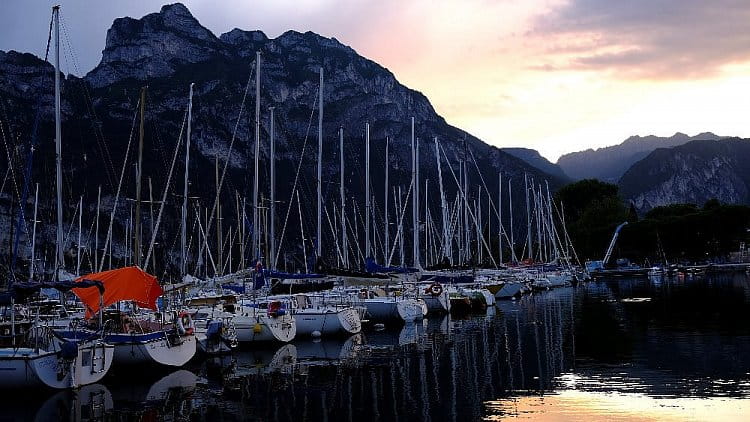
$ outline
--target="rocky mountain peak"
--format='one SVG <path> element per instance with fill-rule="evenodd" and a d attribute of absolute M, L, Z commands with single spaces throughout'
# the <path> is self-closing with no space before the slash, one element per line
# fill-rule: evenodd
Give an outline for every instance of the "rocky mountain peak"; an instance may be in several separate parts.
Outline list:
<path fill-rule="evenodd" d="M 3 101 L 18 101 L 26 104 L 36 109 L 40 107 L 47 113 L 52 113 L 53 109 L 52 84 L 54 74 L 53 65 L 31 54 L 12 51 L 6 52 L 0 51 L 0 90 L 4 96 Z M 17 115 L 13 118 L 29 121 L 33 118 L 31 114 L 26 115 Z M 63 101 L 63 113 L 67 104 Z M 63 79 L 63 90 L 65 86 L 65 79 Z M 48 94 L 39 96 L 41 92 Z"/>
<path fill-rule="evenodd" d="M 225 43 L 238 46 L 251 42 L 255 43 L 262 42 L 266 42 L 268 38 L 265 33 L 259 30 L 242 30 L 238 28 L 235 28 L 230 31 L 221 35 L 220 40 Z"/>
<path fill-rule="evenodd" d="M 108 31 L 100 65 L 87 75 L 87 80 L 95 87 L 101 87 L 122 79 L 132 78 L 140 80 L 171 75 L 179 65 L 204 61 L 220 54 L 224 54 L 222 43 L 207 29 L 198 22 L 184 5 L 177 3 L 162 7 L 160 12 L 147 15 L 140 19 L 126 17 L 116 19 Z"/>
<path fill-rule="evenodd" d="M 198 21 L 183 4 L 179 3 L 163 6 L 158 14 L 147 15 L 144 19 L 152 16 L 152 20 L 159 21 L 165 26 L 184 35 L 204 40 L 215 40 L 216 38 L 213 33 L 201 25 Z"/>
<path fill-rule="evenodd" d="M 690 136 L 684 133 L 680 132 L 676 132 L 671 138 L 674 140 L 685 140 L 690 139 Z"/>

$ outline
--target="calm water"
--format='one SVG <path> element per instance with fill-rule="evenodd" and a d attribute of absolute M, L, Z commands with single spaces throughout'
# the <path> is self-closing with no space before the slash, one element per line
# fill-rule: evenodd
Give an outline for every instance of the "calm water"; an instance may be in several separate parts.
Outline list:
<path fill-rule="evenodd" d="M 233 358 L 197 363 L 180 371 L 154 373 L 153 369 L 110 375 L 102 385 L 88 386 L 79 392 L 35 393 L 22 399 L 5 397 L 0 419 L 205 420 L 362 421 L 421 420 L 452 421 L 518 419 L 551 420 L 747 420 L 750 410 L 750 281 L 740 274 L 697 279 L 627 280 L 594 283 L 527 296 L 516 302 L 501 302 L 494 312 L 462 320 L 434 319 L 401 329 L 373 332 L 335 341 L 299 341 L 279 347 L 239 351 Z"/>

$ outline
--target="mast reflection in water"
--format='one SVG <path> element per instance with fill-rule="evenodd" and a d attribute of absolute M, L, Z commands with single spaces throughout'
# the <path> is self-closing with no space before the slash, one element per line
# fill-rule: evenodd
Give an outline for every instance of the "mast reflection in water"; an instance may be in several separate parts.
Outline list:
<path fill-rule="evenodd" d="M 115 419 L 256 420 L 304 421 L 432 420 L 436 421 L 497 420 L 507 417 L 547 420 L 573 419 L 664 420 L 719 420 L 742 419 L 750 407 L 747 397 L 750 392 L 750 329 L 746 320 L 750 310 L 750 287 L 744 274 L 699 279 L 627 280 L 592 283 L 528 296 L 514 302 L 501 302 L 489 314 L 456 320 L 445 317 L 393 330 L 370 331 L 348 338 L 321 341 L 301 340 L 278 347 L 237 351 L 234 357 L 198 362 L 190 367 L 143 381 L 114 375 L 88 393 L 56 393 L 35 409 L 46 412 L 56 408 L 56 419 Z M 24 419 L 32 419 L 29 409 L 16 407 Z M 35 417 L 48 418 L 50 412 Z"/>

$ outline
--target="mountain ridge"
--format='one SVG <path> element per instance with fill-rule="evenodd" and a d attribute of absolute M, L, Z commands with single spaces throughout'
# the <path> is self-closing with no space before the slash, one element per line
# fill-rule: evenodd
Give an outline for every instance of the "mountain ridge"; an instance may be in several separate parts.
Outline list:
<path fill-rule="evenodd" d="M 741 158 L 750 155 L 750 139 L 728 138 L 719 140 L 694 140 L 682 145 L 669 148 L 658 148 L 643 159 L 633 165 L 622 177 L 619 183 L 621 195 L 628 201 L 632 202 L 639 211 L 647 211 L 655 207 L 677 203 L 692 203 L 699 206 L 711 199 L 717 199 L 722 202 L 733 204 L 750 204 L 750 165 Z"/>
<path fill-rule="evenodd" d="M 503 147 L 501 150 L 523 160 L 538 169 L 548 174 L 554 175 L 562 180 L 569 180 L 569 177 L 564 172 L 560 166 L 551 162 L 544 157 L 536 150 L 523 147 Z"/>
<path fill-rule="evenodd" d="M 717 140 L 727 138 L 710 132 L 704 132 L 691 136 L 677 131 L 675 134 L 669 137 L 661 137 L 653 135 L 643 136 L 634 135 L 629 137 L 620 144 L 594 149 L 590 148 L 582 151 L 565 154 L 558 159 L 557 163 L 567 175 L 576 180 L 594 178 L 615 184 L 630 166 L 642 159 L 657 148 L 671 147 L 681 145 L 693 140 Z"/>

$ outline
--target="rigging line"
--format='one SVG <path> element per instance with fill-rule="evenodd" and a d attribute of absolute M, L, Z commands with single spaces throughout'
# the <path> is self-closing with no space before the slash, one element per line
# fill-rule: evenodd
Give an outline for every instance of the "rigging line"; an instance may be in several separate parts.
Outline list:
<path fill-rule="evenodd" d="M 187 107 L 184 114 L 184 115 L 181 129 L 178 138 L 167 179 L 164 190 L 157 219 L 155 224 L 145 262 L 147 267 L 150 259 L 158 230 L 160 225 L 165 204 L 171 181 L 176 160 L 179 154 L 183 133 L 187 119 Z"/>
<path fill-rule="evenodd" d="M 497 268 L 498 266 L 484 237 L 485 236 L 480 236 L 481 240 L 491 259 L 494 266 Z M 439 146 L 444 156 L 455 182 L 459 185 L 458 180 L 455 174 L 444 150 L 441 144 Z M 471 207 L 466 207 L 469 214 L 475 225 L 477 220 Z M 459 186 L 459 192 L 462 197 L 466 202 L 466 192 L 464 192 L 462 187 Z"/>
<path fill-rule="evenodd" d="M 324 207 L 324 209 L 331 232 L 335 234 L 335 230 L 332 223 L 328 209 L 328 207 Z M 334 240 L 336 248 L 336 252 L 338 256 L 338 258 L 343 260 L 341 249 L 340 250 L 338 238 L 334 237 Z"/>
<path fill-rule="evenodd" d="M 255 65 L 253 66 L 250 71 L 243 95 L 238 115 L 233 132 L 229 147 L 229 150 L 227 154 L 219 184 L 208 223 L 206 229 L 206 237 L 210 236 L 212 225 L 216 212 L 220 198 L 220 195 L 230 161 L 233 148 L 240 122 L 243 119 L 241 118 L 245 108 L 245 103 L 254 72 Z M 201 248 L 201 253 L 204 248 Z"/>
<path fill-rule="evenodd" d="M 203 237 L 203 239 L 198 241 L 204 246 L 208 243 L 207 236 L 203 228 L 201 220 L 200 208 L 198 203 L 194 203 L 194 209 L 197 217 L 196 220 L 197 220 L 200 233 Z M 205 247 L 211 266 L 212 264 L 213 273 L 216 274 L 217 270 L 210 248 Z M 204 248 L 201 248 L 200 251 L 199 259 L 201 259 Z M 207 266 L 207 262 L 202 264 Z"/>
<path fill-rule="evenodd" d="M 48 61 L 49 52 L 51 44 L 53 26 L 54 18 L 54 14 L 52 14 L 50 20 L 48 32 L 47 47 L 46 45 L 44 60 Z"/>
<path fill-rule="evenodd" d="M 164 250 L 167 251 L 176 249 L 178 240 L 179 240 L 180 236 L 179 232 L 177 232 L 172 238 L 171 246 L 169 248 L 165 247 Z M 171 274 L 168 274 L 168 265 L 164 265 L 162 273 L 160 277 L 160 280 L 167 280 L 167 277 Z"/>
<path fill-rule="evenodd" d="M 492 208 L 495 212 L 495 216 L 499 216 L 499 212 L 493 201 L 481 172 L 478 167 L 475 157 L 471 148 L 468 148 L 469 152 L 471 155 L 473 163 L 475 167 L 486 192 L 488 193 L 489 200 Z M 505 228 L 500 220 L 500 230 L 505 233 Z M 507 239 L 507 234 L 506 237 Z"/>
<path fill-rule="evenodd" d="M 104 138 L 100 123 L 94 107 L 92 98 L 88 86 L 82 78 L 75 78 L 83 93 L 84 103 L 89 114 L 90 119 L 95 138 L 103 159 L 106 165 L 105 169 L 107 170 L 106 174 L 110 187 L 114 186 L 113 182 L 116 173 L 109 148 Z M 71 55 L 71 59 L 75 73 L 83 75 L 79 68 L 77 55 L 72 45 L 65 21 L 64 16 L 60 15 L 64 39 L 68 47 L 67 53 Z"/>
<path fill-rule="evenodd" d="M 97 273 L 102 271 L 109 244 L 111 244 L 113 224 L 121 192 L 122 183 L 127 165 L 128 158 L 134 136 L 137 118 L 140 105 L 140 98 L 136 104 L 133 118 L 130 135 L 124 158 L 119 181 L 110 217 L 110 219 L 101 261 Z M 110 259 L 111 257 L 111 250 L 110 252 Z"/>
<path fill-rule="evenodd" d="M 557 238 L 558 242 L 561 242 L 561 247 L 564 239 L 566 244 L 568 243 L 573 253 L 574 258 L 579 266 L 581 263 L 578 256 L 574 246 L 570 240 L 568 234 L 566 225 L 563 223 L 564 221 L 562 214 L 555 201 L 553 197 L 551 202 L 554 210 L 558 217 L 559 222 L 562 226 L 563 230 L 563 239 L 562 241 L 559 237 L 559 235 L 556 228 L 553 225 L 554 232 Z M 570 257 L 566 256 L 566 260 L 568 261 L 568 265 L 571 266 L 570 261 Z M 658 237 L 658 231 L 657 234 Z"/>
<path fill-rule="evenodd" d="M 498 208 L 496 208 L 488 189 L 481 173 L 479 170 L 477 163 L 472 150 L 469 147 L 469 151 L 472 157 L 473 162 L 476 168 L 486 192 L 488 193 L 489 200 L 493 210 L 495 211 L 495 216 L 497 216 L 499 221 L 500 227 L 500 233 L 505 236 L 506 241 L 510 244 L 511 243 L 506 230 L 502 222 L 499 218 L 499 212 Z M 450 163 L 448 163 L 448 164 L 450 168 Z"/>
<path fill-rule="evenodd" d="M 352 239 L 356 239 L 356 241 L 351 243 L 355 243 L 357 247 L 356 254 L 360 257 L 360 262 L 364 262 L 365 258 L 360 245 L 360 239 L 358 235 L 357 237 L 358 231 L 357 216 L 359 216 L 361 221 L 361 214 L 359 210 L 359 206 L 356 200 L 352 200 L 352 211 L 354 222 L 348 221 L 349 223 L 352 234 Z"/>
<path fill-rule="evenodd" d="M 19 190 L 16 176 L 15 171 L 14 159 L 16 155 L 16 149 L 14 148 L 12 155 L 4 131 L 1 124 L 0 126 L 0 130 L 2 130 L 3 144 L 4 144 L 6 152 L 6 156 L 9 168 L 10 169 L 11 183 L 15 193 L 16 197 L 20 199 L 21 196 Z"/>
<path fill-rule="evenodd" d="M 190 236 L 187 243 L 186 250 L 186 255 L 190 255 L 190 251 L 192 250 L 194 237 L 195 237 L 196 228 L 198 219 L 193 219 L 193 224 L 190 230 Z M 175 245 L 173 245 L 172 250 L 176 249 L 176 242 L 175 240 Z"/>
<path fill-rule="evenodd" d="M 7 182 L 10 170 L 10 168 L 9 166 L 6 170 L 5 175 L 3 179 L 2 185 L 0 185 L 0 195 L 1 197 L 4 192 L 4 188 L 6 183 Z"/>
<path fill-rule="evenodd" d="M 72 217 L 71 222 L 65 236 L 63 241 L 63 245 L 66 245 L 70 239 L 71 232 L 75 224 L 79 209 L 77 206 L 73 216 Z M 65 248 L 61 245 L 60 247 L 63 247 L 63 249 Z"/>
<path fill-rule="evenodd" d="M 412 191 L 413 186 L 414 182 L 411 182 L 408 189 L 406 197 L 404 200 L 402 209 L 401 214 L 399 218 L 399 224 L 397 230 L 396 236 L 399 237 L 403 231 L 403 218 L 405 214 L 407 207 L 409 203 L 409 198 Z M 393 255 L 395 252 L 397 242 L 394 242 L 388 260 L 389 264 L 392 261 Z M 401 265 L 403 266 L 404 264 L 402 261 Z"/>
<path fill-rule="evenodd" d="M 316 108 L 311 106 L 311 112 L 306 133 L 303 144 L 299 162 L 296 170 L 294 182 L 292 190 L 292 199 L 290 199 L 280 237 L 277 250 L 275 254 L 273 262 L 278 262 L 279 255 L 284 239 L 287 225 L 293 201 L 294 192 L 297 188 L 301 167 L 303 161 L 311 127 Z M 319 87 L 313 104 L 317 103 L 318 99 L 318 95 L 320 95 L 320 87 Z"/>

